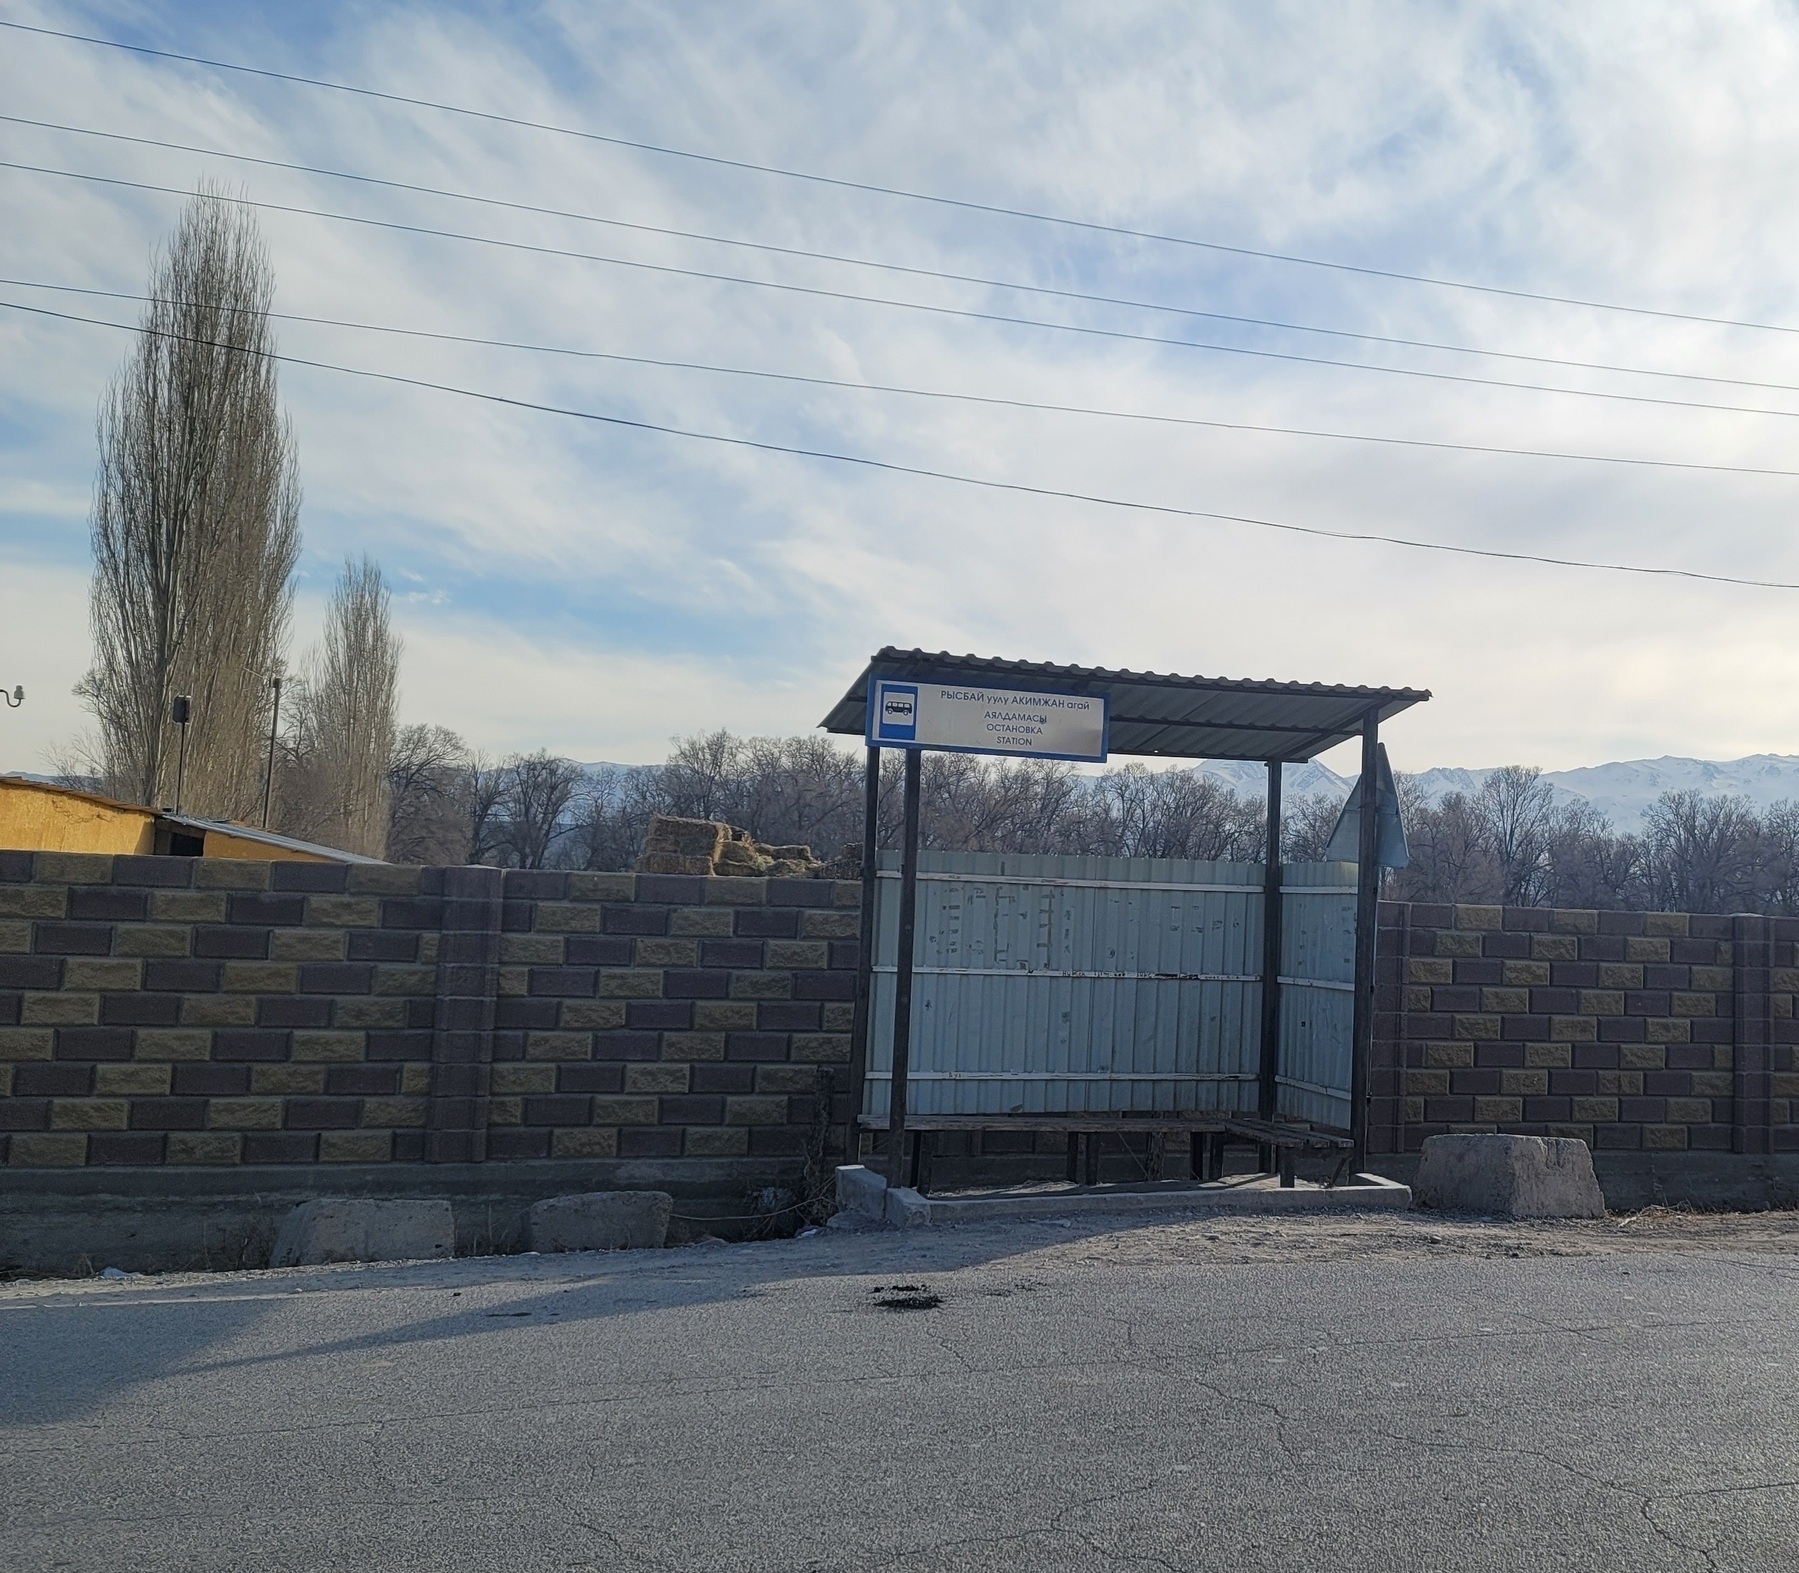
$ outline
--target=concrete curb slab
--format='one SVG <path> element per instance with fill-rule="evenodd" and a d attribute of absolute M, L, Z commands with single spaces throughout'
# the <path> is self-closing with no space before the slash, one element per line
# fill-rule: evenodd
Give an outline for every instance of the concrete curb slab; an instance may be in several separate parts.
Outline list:
<path fill-rule="evenodd" d="M 455 1228 L 453 1208 L 448 1200 L 381 1200 L 362 1198 L 334 1198 L 309 1201 L 294 1208 L 279 1226 L 269 1264 L 274 1267 L 304 1266 L 334 1263 L 447 1259 L 454 1256 Z"/>

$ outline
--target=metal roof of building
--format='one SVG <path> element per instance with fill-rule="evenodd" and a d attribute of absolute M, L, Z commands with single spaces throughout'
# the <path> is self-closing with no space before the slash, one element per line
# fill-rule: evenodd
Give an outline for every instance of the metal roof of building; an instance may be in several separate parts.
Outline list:
<path fill-rule="evenodd" d="M 383 860 L 273 832 L 231 821 L 208 819 L 161 810 L 157 816 L 162 822 L 186 830 L 215 833 L 235 839 L 264 845 L 281 850 L 307 854 L 343 863 L 379 865 Z"/>
<path fill-rule="evenodd" d="M 1429 690 L 1196 677 L 1070 666 L 887 647 L 878 652 L 821 724 L 832 733 L 866 735 L 866 697 L 870 677 L 897 678 L 959 685 L 1009 683 L 1020 688 L 1063 689 L 1106 696 L 1110 707 L 1109 753 L 1150 757 L 1301 761 L 1360 734 L 1365 714 L 1377 707 L 1380 721 L 1431 698 Z"/>

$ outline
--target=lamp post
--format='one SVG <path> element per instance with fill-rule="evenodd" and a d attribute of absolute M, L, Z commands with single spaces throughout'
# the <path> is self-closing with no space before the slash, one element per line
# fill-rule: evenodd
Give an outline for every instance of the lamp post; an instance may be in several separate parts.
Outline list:
<path fill-rule="evenodd" d="M 191 701 L 188 695 L 174 697 L 170 717 L 179 729 L 178 767 L 174 806 L 174 813 L 180 815 L 181 809 L 185 768 L 186 733 L 191 711 Z"/>
<path fill-rule="evenodd" d="M 19 684 L 10 694 L 0 688 L 0 699 L 4 699 L 8 708 L 18 708 L 22 703 L 25 697 L 23 687 Z"/>

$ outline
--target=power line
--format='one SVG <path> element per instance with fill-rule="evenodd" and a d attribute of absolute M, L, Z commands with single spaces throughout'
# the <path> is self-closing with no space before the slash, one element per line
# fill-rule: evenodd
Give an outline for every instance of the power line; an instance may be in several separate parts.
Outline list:
<path fill-rule="evenodd" d="M 1 113 L 0 122 L 146 147 L 176 151 L 505 210 L 779 256 L 812 260 L 1060 299 L 1368 343 L 1599 372 L 1799 393 L 1799 385 L 1672 370 L 1586 361 L 1284 321 L 978 275 L 656 225 L 266 157 Z"/>
<path fill-rule="evenodd" d="M 1793 478 L 1799 478 L 1799 470 L 1521 448 L 1257 424 L 1065 404 L 831 378 L 757 368 L 747 368 L 402 327 L 280 311 L 250 312 L 248 308 L 229 308 L 275 320 L 355 330 L 423 340 L 788 383 L 857 392 L 876 393 L 1012 409 L 1248 433 L 1306 437 L 1488 455 L 1613 464 L 1647 468 Z M 0 277 L 0 285 L 112 299 L 188 306 L 196 304 L 135 293 Z"/>
<path fill-rule="evenodd" d="M 0 19 L 0 27 L 219 70 L 332 91 L 709 165 L 815 184 L 1130 239 L 1201 249 L 1217 253 L 1496 296 L 1670 320 L 1779 333 L 1799 333 L 1799 327 L 1646 307 L 1443 278 L 1229 244 L 855 180 L 683 149 L 329 80 L 278 71 Z"/>
<path fill-rule="evenodd" d="M 209 199 L 257 209 L 546 256 L 592 262 L 634 270 L 948 317 L 1129 342 L 1459 384 L 1674 408 L 1795 418 L 1799 411 L 1730 405 L 1649 395 L 1569 388 L 1415 368 L 1393 366 L 1066 323 L 743 276 L 490 237 L 426 226 L 213 193 Z M 0 160 L 0 168 L 184 197 L 193 193 L 163 184 L 51 168 L 12 160 Z"/>
<path fill-rule="evenodd" d="M 874 458 L 704 431 L 527 400 L 418 378 L 276 353 L 247 351 L 236 345 L 11 302 L 0 302 L 0 307 L 50 318 L 246 353 L 259 353 L 273 361 L 454 395 L 497 405 L 583 420 L 615 427 L 940 481 L 991 491 L 1089 504 L 1126 511 L 1231 523 L 1317 538 L 1392 545 L 1416 550 L 1507 561 L 1780 590 L 1799 590 L 1799 582 L 1774 581 L 1683 569 L 1567 558 L 1419 540 L 1371 532 L 1342 531 L 1209 510 L 1192 509 L 980 477 Z"/>

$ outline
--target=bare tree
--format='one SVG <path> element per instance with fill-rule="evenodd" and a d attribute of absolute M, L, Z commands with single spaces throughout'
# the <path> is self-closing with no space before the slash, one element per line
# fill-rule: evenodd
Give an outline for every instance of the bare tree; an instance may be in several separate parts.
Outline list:
<path fill-rule="evenodd" d="M 500 768 L 496 814 L 499 846 L 512 866 L 529 869 L 549 867 L 559 839 L 569 828 L 568 815 L 581 779 L 580 765 L 540 750 L 532 754 L 511 756 Z"/>
<path fill-rule="evenodd" d="M 409 725 L 397 732 L 388 771 L 389 818 L 386 855 L 391 862 L 431 865 L 461 864 L 470 857 L 471 828 L 472 758 L 464 740 L 452 730 L 434 725 Z"/>
<path fill-rule="evenodd" d="M 100 759 L 109 791 L 145 805 L 169 801 L 173 783 L 172 698 L 192 695 L 183 808 L 205 815 L 247 818 L 259 798 L 261 753 L 272 670 L 286 639 L 299 537 L 299 489 L 291 429 L 280 410 L 269 315 L 273 294 L 272 270 L 253 215 L 203 183 L 156 264 L 136 349 L 102 400 L 98 423 L 99 461 L 91 529 L 95 565 L 89 598 L 95 661 L 77 689 L 98 722 Z"/>

